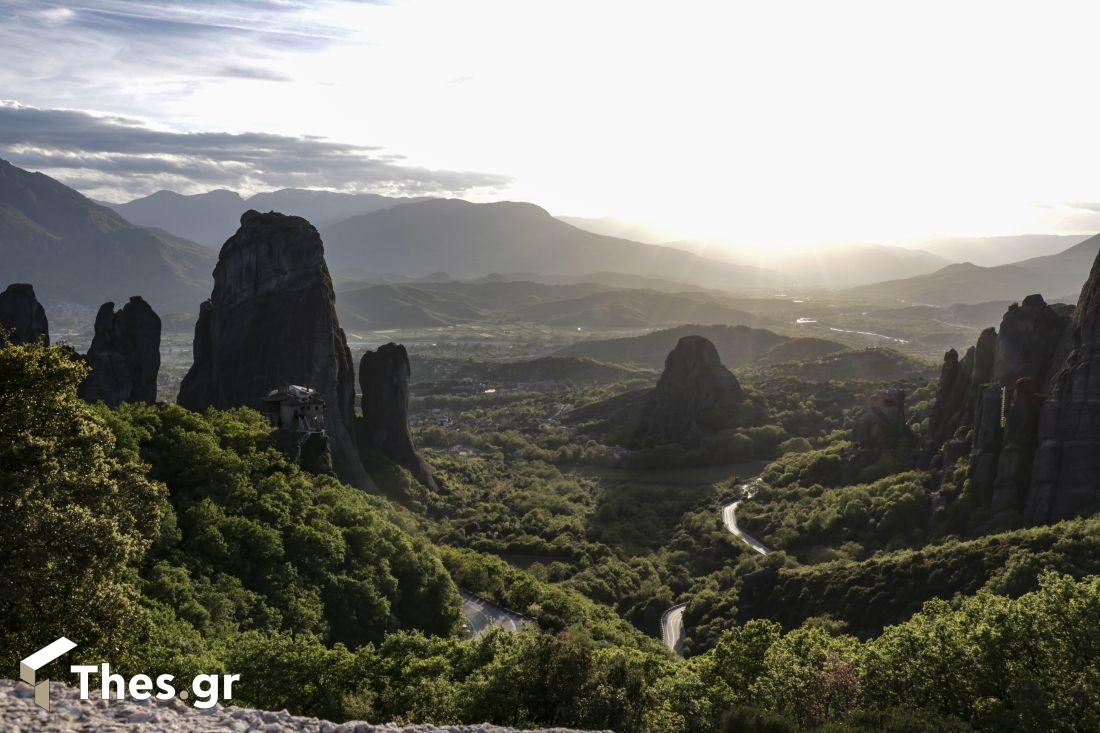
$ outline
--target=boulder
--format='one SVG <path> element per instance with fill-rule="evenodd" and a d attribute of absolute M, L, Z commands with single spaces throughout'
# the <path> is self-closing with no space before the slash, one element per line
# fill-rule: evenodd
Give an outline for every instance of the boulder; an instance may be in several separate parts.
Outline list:
<path fill-rule="evenodd" d="M 359 381 L 362 394 L 361 406 L 362 412 L 360 438 L 364 461 L 369 462 L 371 452 L 376 452 L 409 470 L 422 485 L 434 491 L 439 490 L 428 466 L 417 452 L 412 438 L 408 415 L 410 366 L 406 348 L 400 344 L 388 343 L 373 351 L 366 351 L 360 360 Z"/>
<path fill-rule="evenodd" d="M 37 300 L 33 288 L 30 284 L 17 284 L 10 284 L 0 296 L 0 329 L 10 331 L 8 338 L 11 343 L 16 344 L 44 341 L 48 346 L 49 342 L 48 324 L 44 308 Z"/>
<path fill-rule="evenodd" d="M 675 442 L 685 445 L 698 444 L 706 433 L 713 433 L 736 424 L 744 397 L 742 389 L 736 377 L 722 364 L 713 342 L 701 336 L 693 335 L 682 337 L 666 358 L 664 370 L 656 386 L 646 397 L 634 439 L 635 443 Z"/>
<path fill-rule="evenodd" d="M 134 296 L 117 313 L 110 302 L 103 304 L 97 314 L 94 327 L 94 337 L 85 359 L 91 371 L 78 389 L 79 396 L 90 402 L 101 401 L 110 406 L 116 406 L 124 402 L 140 402 L 151 404 L 156 401 L 160 356 L 161 321 L 148 303 L 139 296 Z"/>
<path fill-rule="evenodd" d="M 354 373 L 350 351 L 336 315 L 334 293 L 321 239 L 314 227 L 305 219 L 272 212 L 264 214 L 249 210 L 241 218 L 241 228 L 223 244 L 214 273 L 214 286 L 210 299 L 201 306 L 194 341 L 194 362 L 182 383 L 177 403 L 192 410 L 246 406 L 259 409 L 272 385 L 291 384 L 311 386 L 323 397 L 326 406 L 324 422 L 336 474 L 345 482 L 361 488 L 374 488 L 360 460 L 356 436 Z"/>

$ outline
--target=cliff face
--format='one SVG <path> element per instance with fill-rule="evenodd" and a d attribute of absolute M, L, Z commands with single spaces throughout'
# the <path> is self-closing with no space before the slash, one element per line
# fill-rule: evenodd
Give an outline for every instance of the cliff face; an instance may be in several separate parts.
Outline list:
<path fill-rule="evenodd" d="M 113 407 L 123 402 L 143 402 L 151 405 L 156 401 L 160 354 L 161 321 L 148 303 L 138 296 L 133 296 L 122 309 L 116 312 L 113 303 L 104 303 L 97 313 L 93 340 L 85 359 L 92 371 L 78 389 L 79 396 L 90 402 L 101 401 Z"/>
<path fill-rule="evenodd" d="M 362 412 L 360 437 L 365 460 L 370 451 L 376 451 L 407 469 L 427 488 L 437 491 L 437 485 L 428 466 L 417 453 L 412 439 L 408 415 L 410 366 L 405 346 L 389 343 L 373 351 L 365 351 L 360 362 L 359 381 L 362 394 Z"/>
<path fill-rule="evenodd" d="M 193 410 L 239 406 L 260 407 L 263 396 L 280 384 L 309 385 L 325 400 L 325 429 L 329 437 L 335 471 L 343 481 L 365 489 L 372 486 L 359 458 L 354 407 L 354 376 L 351 355 L 336 316 L 331 278 L 324 259 L 323 245 L 316 229 L 303 218 L 250 211 L 241 216 L 241 227 L 222 247 L 214 273 L 214 287 L 210 298 L 201 308 L 194 339 L 194 363 L 182 382 L 178 404 Z"/>
<path fill-rule="evenodd" d="M 720 430 L 735 423 L 744 396 L 737 378 L 722 364 L 714 344 L 702 336 L 684 336 L 666 358 L 664 370 L 656 386 L 646 397 L 635 439 L 636 442 L 675 442 L 687 445 L 699 442 L 705 433 Z"/>
<path fill-rule="evenodd" d="M 1049 371 L 1048 382 L 1049 397 L 1039 408 L 1038 444 L 1030 489 L 1026 502 L 1025 515 L 1030 522 L 1051 522 L 1080 513 L 1100 502 L 1100 256 L 1098 254 L 1058 351 L 1065 359 Z"/>
<path fill-rule="evenodd" d="M 995 336 L 994 358 L 989 373 L 979 368 L 977 356 L 966 386 L 962 384 L 952 351 L 947 353 L 931 421 L 927 456 L 939 452 L 929 463 L 934 468 L 949 466 L 948 457 L 964 453 L 952 445 L 967 441 L 970 454 L 970 489 L 997 523 L 1019 518 L 1031 523 L 1048 523 L 1071 517 L 1100 507 L 1100 262 L 1098 258 L 1075 308 L 1047 305 L 1039 295 L 1032 295 L 1007 311 Z M 989 330 L 983 333 L 975 352 L 988 351 Z M 964 404 L 960 397 L 964 387 L 969 396 Z"/>
<path fill-rule="evenodd" d="M 48 324 L 45 312 L 41 304 L 37 301 L 33 287 L 29 284 L 10 284 L 0 296 L 0 327 L 11 331 L 9 338 L 13 344 L 28 343 L 43 339 L 49 344 Z"/>

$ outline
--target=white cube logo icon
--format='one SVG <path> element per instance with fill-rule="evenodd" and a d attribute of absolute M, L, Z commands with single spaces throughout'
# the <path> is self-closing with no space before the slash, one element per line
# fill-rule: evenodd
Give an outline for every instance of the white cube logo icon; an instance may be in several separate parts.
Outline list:
<path fill-rule="evenodd" d="M 50 707 L 49 688 L 49 680 L 45 679 L 36 681 L 36 674 L 38 670 L 67 653 L 77 646 L 74 642 L 65 637 L 60 637 L 53 642 L 20 661 L 20 678 L 28 684 L 34 686 L 35 692 L 34 696 L 36 704 L 48 711 Z"/>

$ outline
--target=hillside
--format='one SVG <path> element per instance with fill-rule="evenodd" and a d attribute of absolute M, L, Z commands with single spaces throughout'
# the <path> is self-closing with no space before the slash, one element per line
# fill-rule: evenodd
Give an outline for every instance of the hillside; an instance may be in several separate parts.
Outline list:
<path fill-rule="evenodd" d="M 209 292 L 215 253 L 194 243 L 159 230 L 135 226 L 115 212 L 96 203 L 46 175 L 27 172 L 0 159 L 0 254 L 5 282 L 32 282 L 41 300 L 64 301 L 96 308 L 105 301 L 125 302 L 130 296 L 140 294 L 160 312 L 193 311 Z"/>
<path fill-rule="evenodd" d="M 1082 273 L 1087 272 L 1100 247 L 1100 237 L 1096 235 L 1057 254 L 1031 258 L 1010 264 L 991 267 L 983 267 L 970 263 L 954 264 L 927 275 L 884 282 L 853 288 L 849 292 L 860 297 L 889 299 L 921 304 L 957 303 L 970 304 L 1000 300 L 1020 300 L 1028 294 L 1040 293 L 1049 301 L 1076 295 L 1080 290 Z"/>
<path fill-rule="evenodd" d="M 770 378 L 781 377 L 790 377 L 817 382 L 821 381 L 853 379 L 871 381 L 891 382 L 913 378 L 933 378 L 938 370 L 935 365 L 886 348 L 870 348 L 833 354 L 814 359 L 807 359 L 767 365 L 760 371 Z"/>
<path fill-rule="evenodd" d="M 605 383 L 629 378 L 653 376 L 653 372 L 605 363 L 583 357 L 570 357 L 548 356 L 539 358 L 491 365 L 481 365 L 469 368 L 463 373 L 500 383 L 517 384 L 538 382 Z"/>
<path fill-rule="evenodd" d="M 371 194 L 355 194 L 303 189 L 285 189 L 259 193 L 246 198 L 234 191 L 222 189 L 200 194 L 186 195 L 164 190 L 124 203 L 107 205 L 130 221 L 141 226 L 156 227 L 212 248 L 218 248 L 237 228 L 241 214 L 250 209 L 279 212 L 303 217 L 319 228 L 335 223 L 356 215 L 367 213 L 401 203 L 423 200 L 418 198 L 397 198 Z"/>
<path fill-rule="evenodd" d="M 349 219 L 322 230 L 328 261 L 335 271 L 416 275 L 441 270 L 461 279 L 502 272 L 536 272 L 542 275 L 577 275 L 606 270 L 641 276 L 675 279 L 715 288 L 746 290 L 770 290 L 785 280 L 776 272 L 710 260 L 680 250 L 594 234 L 560 221 L 533 204 L 507 202 L 476 204 L 458 200 L 434 200 L 402 205 Z"/>
<path fill-rule="evenodd" d="M 661 330 L 639 336 L 585 341 L 561 349 L 555 353 L 561 356 L 584 356 L 601 361 L 632 364 L 655 369 L 662 368 L 667 354 L 683 336 L 701 335 L 713 342 L 723 363 L 732 369 L 760 362 L 815 357 L 828 353 L 847 351 L 848 347 L 838 343 L 819 338 L 794 338 L 778 334 L 769 330 L 753 328 L 743 325 L 683 325 Z"/>

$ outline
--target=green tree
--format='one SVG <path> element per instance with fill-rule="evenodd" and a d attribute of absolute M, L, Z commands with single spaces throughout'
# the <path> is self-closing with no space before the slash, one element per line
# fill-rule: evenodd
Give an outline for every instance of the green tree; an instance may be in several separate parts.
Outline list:
<path fill-rule="evenodd" d="M 138 561 L 155 537 L 168 510 L 164 487 L 149 480 L 143 464 L 114 450 L 115 439 L 99 410 L 78 399 L 76 389 L 88 371 L 70 349 L 36 344 L 14 345 L 0 345 L 0 526 L 4 527 L 5 551 L 0 559 L 0 657 L 5 668 L 13 670 L 19 658 L 63 634 L 78 643 L 84 656 L 103 656 L 121 665 L 148 627 L 127 569 Z"/>

